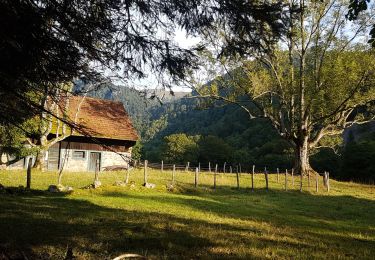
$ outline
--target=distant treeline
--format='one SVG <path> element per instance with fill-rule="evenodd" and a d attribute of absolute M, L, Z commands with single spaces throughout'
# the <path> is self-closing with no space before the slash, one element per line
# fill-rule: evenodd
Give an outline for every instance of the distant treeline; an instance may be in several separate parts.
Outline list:
<path fill-rule="evenodd" d="M 125 106 L 142 138 L 141 142 L 132 150 L 135 157 L 155 162 L 161 161 L 184 164 L 188 161 L 193 164 L 210 162 L 222 164 L 225 162 L 235 164 L 239 162 L 244 170 L 254 164 L 260 167 L 266 167 L 270 170 L 276 170 L 276 168 L 292 168 L 294 157 L 290 144 L 279 136 L 268 121 L 263 119 L 250 120 L 242 110 L 233 105 L 216 104 L 215 108 L 205 101 L 194 99 L 175 98 L 161 105 L 158 101 L 146 99 L 136 90 L 122 87 L 114 87 L 115 90 L 103 89 L 93 95 L 122 101 Z M 318 151 L 310 157 L 312 167 L 319 172 L 329 171 L 333 178 L 370 183 L 375 183 L 375 133 L 371 133 L 370 127 L 362 126 L 360 132 L 354 130 L 347 139 L 345 145 L 343 141 L 336 144 L 335 149 L 325 148 Z"/>

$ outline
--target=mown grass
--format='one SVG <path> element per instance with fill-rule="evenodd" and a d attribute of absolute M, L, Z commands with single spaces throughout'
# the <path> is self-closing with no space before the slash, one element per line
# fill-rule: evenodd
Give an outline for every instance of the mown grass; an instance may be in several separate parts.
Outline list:
<path fill-rule="evenodd" d="M 45 191 L 50 184 L 56 183 L 57 173 L 33 172 L 32 191 L 26 193 L 14 188 L 0 194 L 0 252 L 13 257 L 25 255 L 30 258 L 63 259 L 69 246 L 76 257 L 83 259 L 109 259 L 124 253 L 138 253 L 152 259 L 190 259 L 225 258 L 261 259 L 265 258 L 284 259 L 375 259 L 375 186 L 362 185 L 331 180 L 331 192 L 327 193 L 320 182 L 319 192 L 307 191 L 307 179 L 304 184 L 306 190 L 302 193 L 298 192 L 299 178 L 295 177 L 294 189 L 289 178 L 289 191 L 284 191 L 284 176 L 280 176 L 279 184 L 275 175 L 270 175 L 270 191 L 265 190 L 264 176 L 260 174 L 255 176 L 255 192 L 249 189 L 251 182 L 249 174 L 241 174 L 241 188 L 237 191 L 235 175 L 220 175 L 217 179 L 217 190 L 212 189 L 213 175 L 205 172 L 199 176 L 200 186 L 194 189 L 194 173 L 177 172 L 175 192 L 167 191 L 166 185 L 171 179 L 171 171 L 149 170 L 148 181 L 156 184 L 156 189 L 147 189 L 141 186 L 143 182 L 143 170 L 132 171 L 130 181 L 135 181 L 135 186 L 118 187 L 112 185 L 115 181 L 124 179 L 125 172 L 106 172 L 101 174 L 102 187 L 96 190 L 80 188 L 93 182 L 93 173 L 65 173 L 63 180 L 64 184 L 74 187 L 74 192 L 70 194 L 52 194 Z M 0 183 L 7 187 L 17 187 L 26 183 L 25 171 L 0 171 Z"/>

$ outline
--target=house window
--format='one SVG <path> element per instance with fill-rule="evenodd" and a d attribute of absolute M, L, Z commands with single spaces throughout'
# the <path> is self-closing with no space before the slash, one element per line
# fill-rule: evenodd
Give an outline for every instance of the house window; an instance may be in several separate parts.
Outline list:
<path fill-rule="evenodd" d="M 73 154 L 73 158 L 76 159 L 81 159 L 85 158 L 85 151 L 74 151 Z"/>

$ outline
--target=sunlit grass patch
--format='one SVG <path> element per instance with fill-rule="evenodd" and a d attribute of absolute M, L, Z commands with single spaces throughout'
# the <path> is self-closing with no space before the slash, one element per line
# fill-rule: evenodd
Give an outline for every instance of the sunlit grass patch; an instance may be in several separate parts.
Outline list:
<path fill-rule="evenodd" d="M 274 258 L 281 259 L 342 258 L 371 259 L 375 254 L 375 190 L 372 186 L 341 182 L 331 180 L 331 191 L 327 194 L 320 179 L 320 192 L 316 193 L 313 184 L 308 191 L 307 180 L 304 180 L 304 193 L 299 192 L 299 178 L 295 177 L 294 188 L 289 180 L 289 191 L 284 191 L 284 175 L 280 176 L 279 182 L 274 174 L 270 174 L 269 191 L 265 190 L 264 174 L 255 175 L 255 190 L 251 191 L 251 176 L 243 173 L 240 178 L 240 190 L 236 189 L 236 175 L 220 174 L 217 179 L 217 189 L 213 190 L 213 173 L 204 173 L 200 175 L 198 188 L 194 188 L 194 173 L 177 172 L 174 191 L 168 191 L 166 185 L 171 182 L 171 171 L 148 170 L 148 181 L 157 185 L 153 190 L 143 187 L 143 169 L 132 171 L 129 180 L 135 185 L 122 187 L 113 185 L 116 181 L 125 179 L 125 172 L 104 172 L 99 175 L 103 185 L 98 189 L 81 189 L 94 181 L 94 173 L 64 173 L 63 184 L 75 188 L 72 194 L 52 194 L 46 191 L 50 184 L 56 184 L 58 174 L 50 172 L 44 173 L 33 171 L 32 186 L 33 190 L 29 192 L 17 192 L 18 188 L 12 188 L 12 193 L 7 192 L 0 194 L 0 250 L 11 252 L 22 252 L 31 258 L 42 257 L 62 259 L 68 246 L 72 248 L 75 255 L 85 259 L 99 259 L 113 257 L 126 252 L 137 253 L 153 259 L 167 258 L 180 259 L 213 258 Z M 9 188 L 25 185 L 25 171 L 0 171 L 0 183 Z"/>

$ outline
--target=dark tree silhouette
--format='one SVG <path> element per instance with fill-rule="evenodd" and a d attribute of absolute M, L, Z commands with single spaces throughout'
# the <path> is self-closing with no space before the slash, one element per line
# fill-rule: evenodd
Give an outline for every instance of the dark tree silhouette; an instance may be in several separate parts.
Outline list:
<path fill-rule="evenodd" d="M 241 39 L 228 39 L 225 51 L 231 51 L 244 43 L 251 44 L 256 48 L 261 39 L 272 40 L 271 34 L 277 36 L 281 30 L 279 21 L 282 5 L 278 3 L 260 3 L 256 1 L 194 0 L 189 1 L 155 0 L 150 1 L 74 0 L 2 0 L 0 4 L 0 19 L 1 23 L 0 34 L 0 121 L 16 124 L 44 109 L 34 93 L 53 94 L 62 82 L 68 82 L 78 78 L 97 80 L 102 76 L 100 72 L 104 69 L 118 69 L 123 79 L 129 80 L 135 77 L 144 77 L 146 72 L 158 75 L 169 75 L 174 80 L 184 77 L 188 68 L 195 67 L 194 49 L 182 49 L 172 42 L 173 32 L 177 26 L 184 29 L 190 34 L 195 35 L 201 34 L 210 29 L 211 25 L 220 23 L 227 26 L 229 31 L 236 31 L 245 28 L 251 35 L 247 34 Z"/>
<path fill-rule="evenodd" d="M 349 10 L 347 15 L 348 19 L 352 21 L 358 19 L 359 15 L 364 12 L 368 9 L 368 5 L 370 5 L 370 0 L 350 0 L 349 6 Z M 370 38 L 368 42 L 369 43 L 373 46 L 371 47 L 375 47 L 375 24 L 374 24 L 369 34 L 370 34 Z"/>

